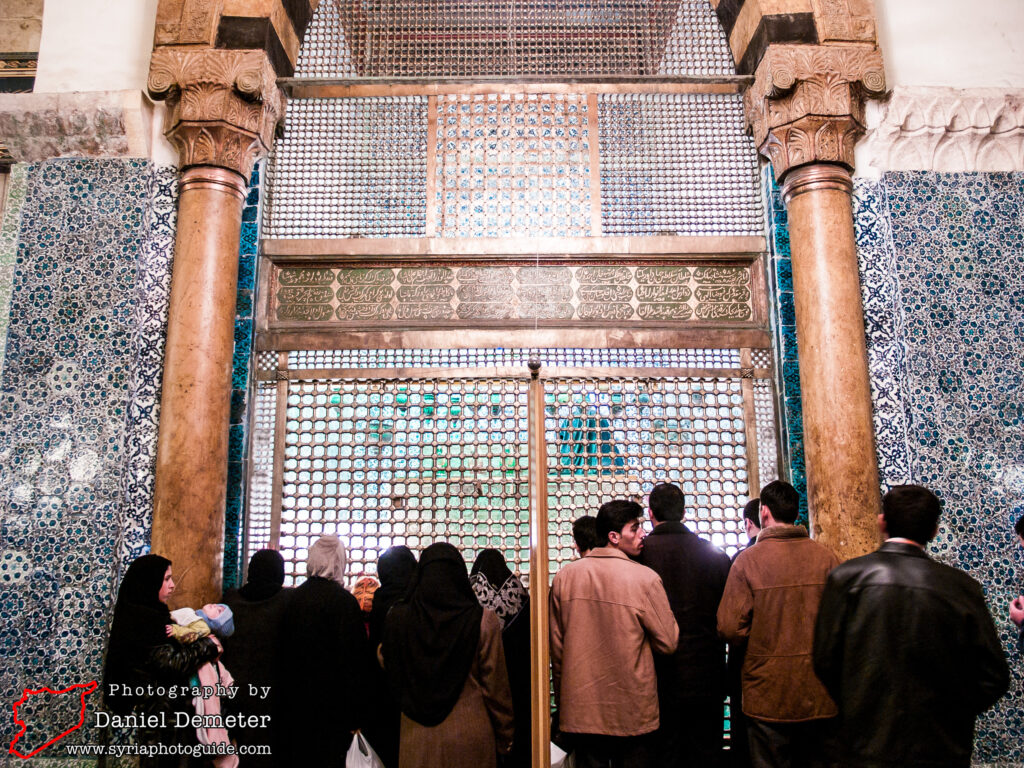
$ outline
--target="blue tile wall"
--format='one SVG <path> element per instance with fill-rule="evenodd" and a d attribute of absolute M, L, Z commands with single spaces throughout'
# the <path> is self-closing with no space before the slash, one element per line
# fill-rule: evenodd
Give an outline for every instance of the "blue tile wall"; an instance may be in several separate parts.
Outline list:
<path fill-rule="evenodd" d="M 225 527 L 224 588 L 238 586 L 242 570 L 243 540 L 245 525 L 245 486 L 248 464 L 249 405 L 251 401 L 252 351 L 254 328 L 254 301 L 257 277 L 256 270 L 259 235 L 259 208 L 261 196 L 261 163 L 255 166 L 250 182 L 250 190 L 243 211 L 239 252 L 238 288 L 234 334 L 235 344 L 233 356 L 228 478 Z"/>
<path fill-rule="evenodd" d="M 783 456 L 782 474 L 797 490 L 801 499 L 799 522 L 806 525 L 808 520 L 806 477 L 803 443 L 802 410 L 797 339 L 788 220 L 788 216 L 770 166 L 766 166 L 764 184 L 767 207 L 769 240 L 769 288 L 772 310 L 771 323 L 778 372 L 777 389 L 779 393 L 782 433 L 780 437 Z"/>
<path fill-rule="evenodd" d="M 176 171 L 144 161 L 61 159 L 28 166 L 20 221 L 0 398 L 0 698 L 9 705 L 28 687 L 62 687 L 98 679 L 115 584 L 124 565 L 148 546 L 158 403 L 174 232 Z M 60 707 L 33 711 L 30 704 L 19 712 L 31 724 L 17 746 L 28 749 L 62 730 Z M 0 743 L 9 745 L 14 736 L 13 717 L 0 718 Z M 83 727 L 60 743 L 90 743 L 96 735 Z"/>
<path fill-rule="evenodd" d="M 975 760 L 980 764 L 1021 765 L 1024 760 L 1024 660 L 1016 648 L 1017 631 L 1007 617 L 1007 603 L 1023 591 L 1024 552 L 1013 536 L 1013 522 L 1024 510 L 1024 410 L 1021 384 L 1024 374 L 1024 174 L 903 172 L 885 174 L 879 182 L 857 182 L 856 220 L 876 418 L 880 475 L 885 486 L 908 481 L 930 486 L 945 503 L 940 532 L 930 550 L 937 559 L 967 571 L 983 585 L 1009 659 L 1013 678 L 1008 696 L 978 720 Z"/>

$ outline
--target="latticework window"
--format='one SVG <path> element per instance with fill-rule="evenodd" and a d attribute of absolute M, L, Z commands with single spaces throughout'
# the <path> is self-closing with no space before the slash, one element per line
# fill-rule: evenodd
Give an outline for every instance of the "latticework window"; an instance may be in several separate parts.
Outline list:
<path fill-rule="evenodd" d="M 310 25 L 297 69 L 298 77 L 325 78 L 465 77 L 539 75 L 733 75 L 735 70 L 726 38 L 708 0 L 587 0 L 583 2 L 548 2 L 544 0 L 428 0 L 372 2 L 357 0 L 322 0 Z"/>

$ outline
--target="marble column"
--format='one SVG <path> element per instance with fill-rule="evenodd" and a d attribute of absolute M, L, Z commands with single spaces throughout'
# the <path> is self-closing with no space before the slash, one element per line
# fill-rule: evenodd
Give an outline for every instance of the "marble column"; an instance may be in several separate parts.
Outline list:
<path fill-rule="evenodd" d="M 878 546 L 879 488 L 863 316 L 852 212 L 852 171 L 856 141 L 864 131 L 864 99 L 884 93 L 884 72 L 880 55 L 873 45 L 770 45 L 757 70 L 754 83 L 745 94 L 746 113 L 760 151 L 771 161 L 788 209 L 799 355 L 809 510 L 812 534 L 843 559 L 865 554 Z"/>
<path fill-rule="evenodd" d="M 172 560 L 177 589 L 171 604 L 196 606 L 221 598 L 222 584 L 231 379 L 238 258 L 242 211 L 249 177 L 255 160 L 267 151 L 284 107 L 273 70 L 263 52 L 210 50 L 168 47 L 154 50 L 148 85 L 151 96 L 168 101 L 167 136 L 178 150 L 182 169 L 176 247 L 173 268 L 159 429 L 151 550 Z"/>
<path fill-rule="evenodd" d="M 185 170 L 180 183 L 178 228 L 172 278 L 157 454 L 152 551 L 171 559 L 177 585 L 175 604 L 194 606 L 219 600 L 223 561 L 230 399 L 239 239 L 246 182 L 238 173 L 217 167 L 201 166 Z"/>
<path fill-rule="evenodd" d="M 804 430 L 804 444 L 808 473 L 808 499 L 814 536 L 844 559 L 869 552 L 878 545 L 879 486 L 859 274 L 852 211 L 852 181 L 849 171 L 839 165 L 811 164 L 788 171 L 781 189 L 788 209 L 800 369 Z"/>

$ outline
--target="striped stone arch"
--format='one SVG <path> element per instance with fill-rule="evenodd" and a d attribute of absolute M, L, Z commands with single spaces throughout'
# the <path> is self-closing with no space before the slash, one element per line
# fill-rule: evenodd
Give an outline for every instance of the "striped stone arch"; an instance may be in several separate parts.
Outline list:
<path fill-rule="evenodd" d="M 263 50 L 277 77 L 288 77 L 293 74 L 304 35 L 316 9 L 321 0 L 221 0 L 160 0 L 157 12 L 154 47 L 175 46 L 203 47 L 227 50 Z"/>
<path fill-rule="evenodd" d="M 305 32 L 321 0 L 224 0 L 220 5 L 212 0 L 160 0 L 155 37 L 155 46 L 203 46 L 231 50 L 264 50 L 277 76 L 287 77 L 293 75 Z M 872 0 L 709 0 L 724 28 L 739 74 L 753 74 L 771 44 L 794 44 L 815 45 L 839 43 L 875 44 L 876 39 L 875 16 Z"/>
<path fill-rule="evenodd" d="M 874 44 L 876 40 L 875 12 L 872 0 L 710 0 L 728 37 L 739 74 L 753 74 L 771 44 L 797 44 L 812 45 L 842 43 Z"/>
<path fill-rule="evenodd" d="M 863 131 L 863 100 L 884 94 L 884 73 L 877 43 L 873 0 L 708 0 L 722 24 L 739 74 L 754 76 L 746 97 L 746 116 L 760 152 L 773 162 L 778 179 L 794 167 L 819 162 L 853 166 L 853 147 Z M 236 170 L 246 177 L 252 160 L 270 149 L 275 121 L 281 118 L 281 98 L 276 92 L 276 79 L 294 75 L 304 36 L 321 0 L 160 0 L 149 89 L 153 98 L 169 100 L 168 135 L 182 154 L 181 165 L 207 164 Z M 252 107 L 259 103 L 267 106 L 256 114 Z M 210 128 L 211 123 L 220 123 L 219 132 Z M 209 78 L 198 71 L 210 67 Z"/>

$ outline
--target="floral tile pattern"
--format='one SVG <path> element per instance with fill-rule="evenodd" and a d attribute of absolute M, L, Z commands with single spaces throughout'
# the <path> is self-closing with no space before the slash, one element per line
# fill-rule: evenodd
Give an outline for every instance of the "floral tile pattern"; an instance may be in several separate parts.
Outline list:
<path fill-rule="evenodd" d="M 1020 576 L 1024 555 L 1013 534 L 1013 523 L 1024 511 L 1024 400 L 1020 383 L 1024 375 L 1024 174 L 903 172 L 885 174 L 879 183 L 858 182 L 856 220 L 861 259 L 865 315 L 875 404 L 880 471 L 884 485 L 909 481 L 931 487 L 945 504 L 939 533 L 930 550 L 937 559 L 965 570 L 983 585 L 1013 672 L 1010 693 L 978 720 L 975 759 L 979 764 L 1020 765 L 1024 758 L 1020 734 L 1024 728 L 1024 660 L 1016 649 L 1017 629 L 1007 620 L 1007 602 L 1023 591 Z"/>
<path fill-rule="evenodd" d="M 140 252 L 134 312 L 135 335 L 133 339 L 135 366 L 133 370 L 125 432 L 129 469 L 123 476 L 124 517 L 118 554 L 122 572 L 131 560 L 148 550 L 152 527 L 152 504 L 160 402 L 175 234 L 178 170 L 172 167 L 155 167 L 147 181 L 150 204 L 147 223 L 149 235 Z"/>
<path fill-rule="evenodd" d="M 857 178 L 854 199 L 854 213 L 869 366 L 880 482 L 883 489 L 910 482 L 911 478 L 906 409 L 907 399 L 904 389 L 907 374 L 905 356 L 906 310 L 900 301 L 895 248 L 889 209 L 880 182 Z"/>
<path fill-rule="evenodd" d="M 14 702 L 26 686 L 62 686 L 99 679 L 113 590 L 124 559 L 144 551 L 149 535 L 156 419 L 174 220 L 174 170 L 154 167 L 149 161 L 61 159 L 27 167 L 0 395 L 0 657 L 0 700 Z M 48 733 L 46 717 L 36 717 L 18 746 L 30 745 Z M 13 719 L 0 720 L 0 742 L 11 743 Z M 82 728 L 64 741 L 86 743 L 94 737 Z"/>

